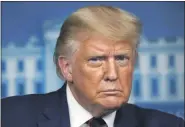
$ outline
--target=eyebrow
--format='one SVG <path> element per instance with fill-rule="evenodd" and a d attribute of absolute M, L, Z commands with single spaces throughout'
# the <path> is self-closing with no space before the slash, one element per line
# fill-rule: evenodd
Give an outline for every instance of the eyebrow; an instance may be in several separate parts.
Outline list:
<path fill-rule="evenodd" d="M 95 58 L 97 57 L 100 58 L 98 57 L 104 58 L 108 58 L 110 56 L 105 54 L 100 54 L 98 55 L 97 53 L 96 55 L 95 55 L 88 56 L 93 58 L 94 56 Z M 130 55 L 127 55 L 130 53 L 121 53 L 119 54 L 114 54 L 113 57 L 117 57 L 122 56 L 130 57 Z"/>
<path fill-rule="evenodd" d="M 92 52 L 87 56 L 92 57 L 109 57 L 110 55 L 104 52 L 99 53 L 95 51 Z M 124 55 L 131 56 L 132 54 L 133 53 L 129 50 L 123 52 L 122 50 L 122 52 L 118 52 L 112 55 L 113 57 L 122 56 L 126 56 Z"/>

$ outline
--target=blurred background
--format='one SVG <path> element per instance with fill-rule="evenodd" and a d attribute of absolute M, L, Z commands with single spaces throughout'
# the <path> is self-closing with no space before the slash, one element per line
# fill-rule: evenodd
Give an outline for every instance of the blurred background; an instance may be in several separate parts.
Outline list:
<path fill-rule="evenodd" d="M 47 93 L 58 89 L 62 86 L 64 81 L 61 80 L 57 77 L 55 68 L 52 57 L 56 41 L 61 26 L 64 20 L 73 12 L 79 8 L 90 5 L 110 5 L 119 7 L 133 13 L 140 18 L 143 24 L 143 33 L 141 37 L 141 43 L 139 49 L 139 58 L 135 68 L 132 93 L 129 102 L 139 105 L 143 107 L 152 108 L 177 115 L 184 118 L 184 2 L 1 2 L 2 33 L 1 40 L 2 46 L 1 51 L 2 49 L 1 69 L 2 73 L 1 94 L 1 98 L 3 98 L 11 96 L 38 93 Z"/>

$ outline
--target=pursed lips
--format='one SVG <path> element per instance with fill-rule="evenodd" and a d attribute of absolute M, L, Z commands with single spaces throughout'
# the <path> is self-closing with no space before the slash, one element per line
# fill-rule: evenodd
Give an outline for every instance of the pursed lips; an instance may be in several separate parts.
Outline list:
<path fill-rule="evenodd" d="M 121 90 L 109 89 L 108 90 L 104 90 L 97 92 L 99 93 L 109 95 L 116 95 L 121 93 L 122 91 Z"/>

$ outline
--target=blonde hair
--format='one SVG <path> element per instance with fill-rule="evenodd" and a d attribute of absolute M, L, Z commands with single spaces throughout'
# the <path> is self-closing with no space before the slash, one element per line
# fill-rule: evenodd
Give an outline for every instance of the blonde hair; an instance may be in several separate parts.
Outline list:
<path fill-rule="evenodd" d="M 115 7 L 107 6 L 103 6 L 99 5 L 101 6 L 90 6 L 79 9 L 66 19 L 61 28 L 61 30 L 58 38 L 57 41 L 54 54 L 54 62 L 56 65 L 56 70 L 59 77 L 63 78 L 63 76 L 60 70 L 58 63 L 58 58 L 60 55 L 68 57 L 70 57 L 77 47 L 77 42 L 81 42 L 88 36 L 90 36 L 95 33 L 95 34 L 99 34 L 105 37 L 114 41 L 129 40 L 133 45 L 133 46 L 137 48 L 139 38 L 141 31 L 141 24 L 138 18 L 128 12 L 125 11 Z M 84 34 L 81 37 L 80 34 Z"/>

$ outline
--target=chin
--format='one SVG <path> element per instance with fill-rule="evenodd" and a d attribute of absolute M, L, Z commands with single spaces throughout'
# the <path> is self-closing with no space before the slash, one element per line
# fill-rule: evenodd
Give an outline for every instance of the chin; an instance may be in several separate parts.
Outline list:
<path fill-rule="evenodd" d="M 119 98 L 112 97 L 108 97 L 105 99 L 101 100 L 100 105 L 105 109 L 111 109 L 109 110 L 113 109 L 117 109 L 120 108 L 123 103 L 127 103 L 125 101 Z"/>

